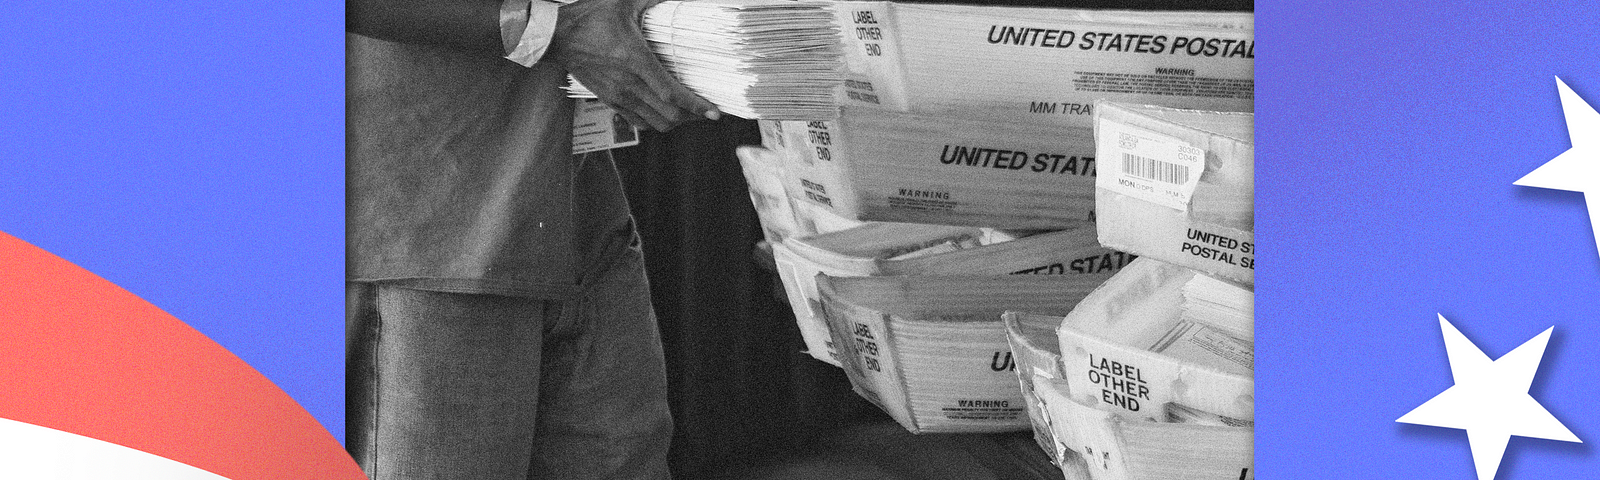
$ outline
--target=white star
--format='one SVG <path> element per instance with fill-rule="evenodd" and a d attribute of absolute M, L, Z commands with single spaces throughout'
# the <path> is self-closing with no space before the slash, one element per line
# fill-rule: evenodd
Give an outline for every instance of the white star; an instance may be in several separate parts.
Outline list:
<path fill-rule="evenodd" d="M 1584 192 L 1592 227 L 1598 247 L 1600 249 L 1600 114 L 1567 86 L 1564 82 L 1557 78 L 1559 92 L 1572 148 L 1516 181 L 1515 185 Z"/>
<path fill-rule="evenodd" d="M 1576 442 L 1582 442 L 1527 393 L 1543 355 L 1553 328 L 1548 329 L 1497 360 L 1491 360 L 1440 314 L 1439 318 L 1455 385 L 1400 418 L 1398 422 L 1466 430 L 1479 480 L 1493 480 L 1510 437 L 1517 436 Z"/>

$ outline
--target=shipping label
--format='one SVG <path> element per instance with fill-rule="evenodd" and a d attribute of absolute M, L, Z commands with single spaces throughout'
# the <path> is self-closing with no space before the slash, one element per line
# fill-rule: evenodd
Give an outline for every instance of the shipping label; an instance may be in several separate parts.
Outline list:
<path fill-rule="evenodd" d="M 1205 151 L 1179 139 L 1135 126 L 1108 120 L 1100 121 L 1096 132 L 1097 147 L 1104 157 L 1107 152 L 1114 167 L 1096 178 L 1098 187 L 1186 212 L 1193 194 L 1205 169 Z"/>
<path fill-rule="evenodd" d="M 1249 376 L 1253 369 L 1253 344 L 1220 329 L 1203 323 L 1184 320 L 1176 325 L 1149 350 L 1153 352 L 1162 353 L 1180 360 L 1213 367 L 1226 372 Z"/>

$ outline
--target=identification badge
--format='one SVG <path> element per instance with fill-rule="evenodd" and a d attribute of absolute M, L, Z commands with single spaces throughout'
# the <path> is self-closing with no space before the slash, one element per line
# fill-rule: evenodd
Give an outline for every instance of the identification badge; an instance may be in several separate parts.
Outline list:
<path fill-rule="evenodd" d="M 637 145 L 639 141 L 638 131 L 629 122 L 607 105 L 597 99 L 577 99 L 573 123 L 573 154 L 581 154 Z"/>

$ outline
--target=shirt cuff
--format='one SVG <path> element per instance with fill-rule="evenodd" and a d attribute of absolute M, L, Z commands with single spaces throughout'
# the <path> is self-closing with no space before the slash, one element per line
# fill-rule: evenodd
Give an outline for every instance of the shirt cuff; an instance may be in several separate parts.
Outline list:
<path fill-rule="evenodd" d="M 504 49 L 507 53 L 505 58 L 526 67 L 531 67 L 543 56 L 551 40 L 554 31 L 560 4 L 543 0 L 504 0 L 501 5 L 499 23 Z"/>

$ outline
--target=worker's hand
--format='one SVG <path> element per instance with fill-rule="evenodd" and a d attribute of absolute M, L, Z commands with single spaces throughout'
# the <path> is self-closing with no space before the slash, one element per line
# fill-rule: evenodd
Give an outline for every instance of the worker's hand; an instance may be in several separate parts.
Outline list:
<path fill-rule="evenodd" d="M 640 25 L 643 11 L 662 0 L 582 0 L 560 7 L 555 32 L 546 55 L 562 66 L 585 86 L 634 125 L 664 131 L 696 118 L 718 119 L 721 114 L 713 104 L 693 93 L 670 75 L 647 45 Z"/>

